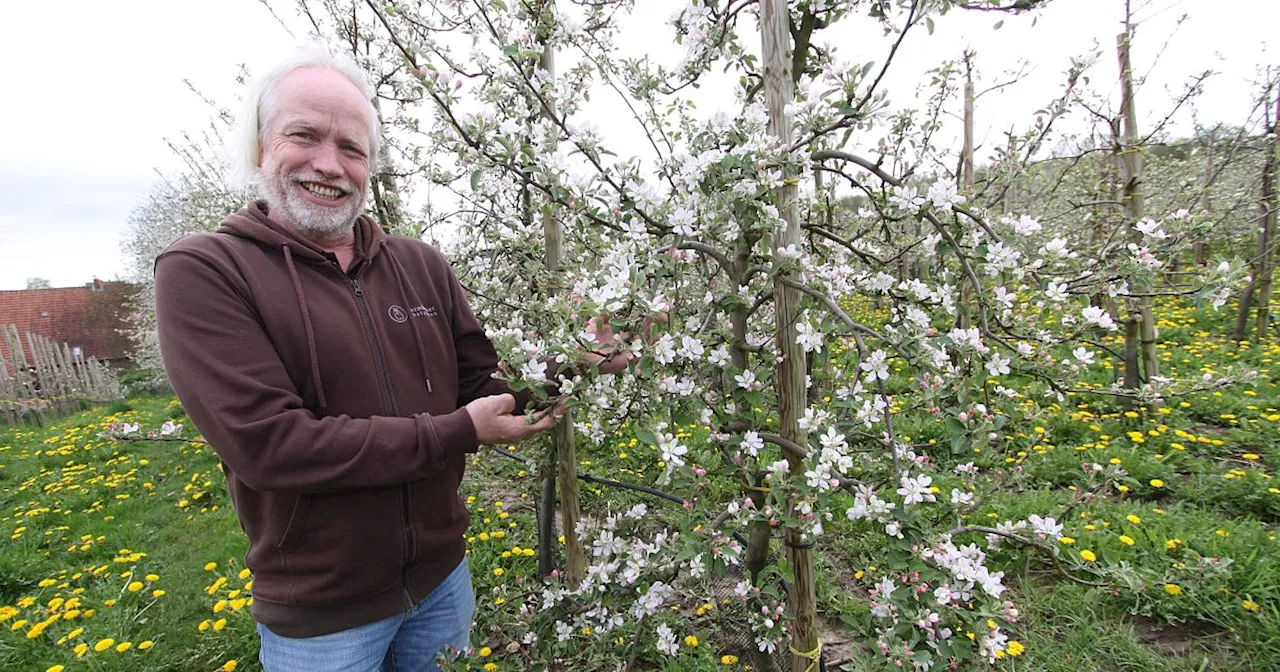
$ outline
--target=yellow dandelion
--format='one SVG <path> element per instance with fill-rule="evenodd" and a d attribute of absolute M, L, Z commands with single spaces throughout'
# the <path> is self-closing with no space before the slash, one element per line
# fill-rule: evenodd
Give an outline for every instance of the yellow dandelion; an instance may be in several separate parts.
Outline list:
<path fill-rule="evenodd" d="M 1160 488 L 1164 487 L 1164 482 L 1160 479 L 1150 479 L 1150 485 L 1155 488 Z"/>
<path fill-rule="evenodd" d="M 98 641 L 93 647 L 94 651 L 100 653 L 112 647 L 115 643 L 113 639 L 107 638 Z"/>
<path fill-rule="evenodd" d="M 1091 550 L 1086 549 L 1081 551 L 1081 556 L 1084 560 L 1088 562 L 1092 562 L 1096 561 L 1097 557 Z"/>
<path fill-rule="evenodd" d="M 1181 587 L 1176 584 L 1168 583 L 1164 585 L 1164 589 L 1166 593 L 1172 596 L 1180 595 L 1183 591 Z"/>
<path fill-rule="evenodd" d="M 1130 546 L 1134 545 L 1135 541 L 1134 539 L 1126 535 L 1121 535 L 1119 539 L 1123 544 Z"/>
<path fill-rule="evenodd" d="M 699 641 L 697 637 L 693 635 L 689 635 L 684 638 L 684 642 L 687 646 L 692 647 L 696 647 L 699 645 Z"/>

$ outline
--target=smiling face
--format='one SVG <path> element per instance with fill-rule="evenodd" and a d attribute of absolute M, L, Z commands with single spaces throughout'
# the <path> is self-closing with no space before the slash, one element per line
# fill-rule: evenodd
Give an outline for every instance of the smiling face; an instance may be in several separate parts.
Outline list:
<path fill-rule="evenodd" d="M 259 192 L 268 204 L 272 216 L 293 225 L 319 242 L 339 240 L 350 236 L 353 223 L 363 210 L 370 170 L 371 125 L 370 104 L 364 100 L 356 86 L 339 73 L 321 67 L 304 67 L 289 73 L 277 82 L 266 118 L 259 167 Z"/>

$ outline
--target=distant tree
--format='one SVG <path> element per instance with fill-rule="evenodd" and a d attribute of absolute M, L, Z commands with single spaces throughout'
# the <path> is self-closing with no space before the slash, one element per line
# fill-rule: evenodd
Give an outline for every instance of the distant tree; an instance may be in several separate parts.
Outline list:
<path fill-rule="evenodd" d="M 129 300 L 126 333 L 133 345 L 133 361 L 149 374 L 151 387 L 164 388 L 166 380 L 155 331 L 153 267 L 156 257 L 171 243 L 188 234 L 213 230 L 225 215 L 240 208 L 248 196 L 230 188 L 225 163 L 220 160 L 226 117 L 212 123 L 209 129 L 199 136 L 184 133 L 180 141 L 169 141 L 170 148 L 182 159 L 182 167 L 173 174 L 163 176 L 146 197 L 128 216 L 129 229 L 122 244 L 122 250 L 130 262 L 128 278 L 139 286 L 138 292 Z"/>
<path fill-rule="evenodd" d="M 31 277 L 26 280 L 26 289 L 30 290 L 33 289 L 47 289 L 51 287 L 49 279 L 37 277 Z"/>

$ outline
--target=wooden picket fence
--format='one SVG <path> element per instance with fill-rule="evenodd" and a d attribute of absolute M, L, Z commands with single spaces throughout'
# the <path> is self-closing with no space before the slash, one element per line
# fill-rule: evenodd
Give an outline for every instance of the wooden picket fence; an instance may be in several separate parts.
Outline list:
<path fill-rule="evenodd" d="M 41 335 L 25 332 L 26 349 L 16 324 L 0 324 L 0 333 L 9 355 L 9 359 L 0 356 L 0 424 L 16 425 L 25 424 L 43 425 L 48 420 L 81 410 L 88 404 L 110 401 L 121 398 L 120 387 L 115 375 L 106 365 L 95 358 L 76 353 L 65 343 L 58 344 Z"/>

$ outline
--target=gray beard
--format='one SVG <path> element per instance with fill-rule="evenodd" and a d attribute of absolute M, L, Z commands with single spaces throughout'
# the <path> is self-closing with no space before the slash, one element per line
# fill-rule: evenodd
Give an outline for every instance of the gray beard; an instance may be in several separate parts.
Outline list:
<path fill-rule="evenodd" d="M 340 209 L 329 208 L 306 201 L 293 187 L 293 177 L 282 178 L 264 174 L 260 169 L 257 181 L 259 196 L 266 201 L 272 216 L 286 221 L 308 236 L 320 242 L 339 240 L 350 236 L 355 221 L 363 211 L 365 197 L 351 199 Z M 303 175 L 304 180 L 322 182 L 326 180 Z M 341 185 L 350 193 L 349 185 Z"/>

